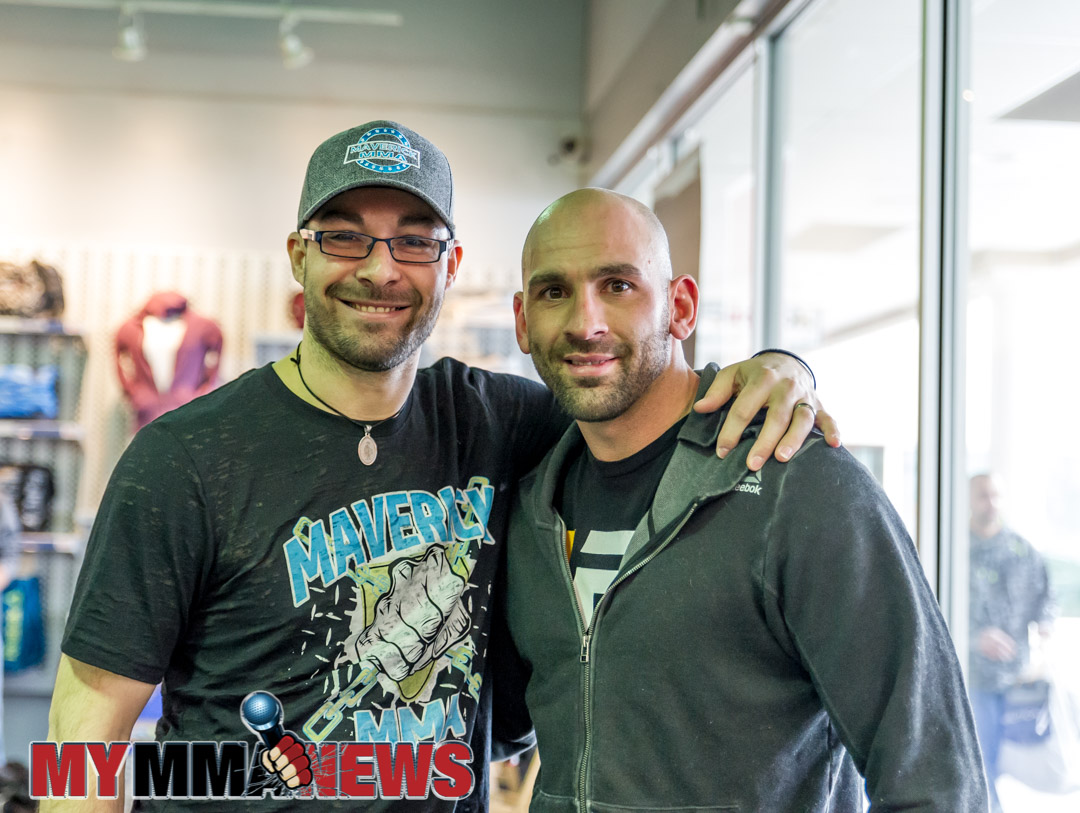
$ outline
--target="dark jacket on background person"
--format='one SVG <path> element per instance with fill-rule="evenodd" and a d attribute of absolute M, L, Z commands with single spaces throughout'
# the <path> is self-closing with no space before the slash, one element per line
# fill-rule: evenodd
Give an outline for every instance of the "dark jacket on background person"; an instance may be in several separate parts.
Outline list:
<path fill-rule="evenodd" d="M 1030 623 L 1049 624 L 1054 620 L 1054 610 L 1047 570 L 1043 559 L 1030 543 L 1009 527 L 1003 527 L 992 537 L 985 539 L 972 532 L 970 536 L 969 624 L 970 638 L 969 687 L 976 690 L 1001 693 L 1021 681 L 1021 673 L 1032 663 L 1028 628 Z M 1017 652 L 1013 659 L 1005 661 L 989 659 L 978 650 L 978 636 L 987 628 L 997 628 L 1008 634 L 1016 644 Z"/>
<path fill-rule="evenodd" d="M 748 439 L 721 461 L 713 453 L 723 413 L 689 416 L 651 507 L 634 533 L 615 581 L 597 604 L 589 630 L 584 628 L 566 559 L 563 522 L 552 507 L 564 463 L 583 439 L 576 424 L 520 487 L 508 541 L 508 625 L 520 655 L 521 678 L 543 765 L 532 802 L 532 811 L 705 810 L 862 812 L 863 774 L 873 810 L 986 811 L 989 802 L 973 723 L 952 641 L 904 525 L 873 478 L 850 454 L 814 438 L 786 465 L 771 460 L 755 475 L 744 468 Z M 503 673 L 496 713 L 506 714 L 511 680 Z M 712 366 L 702 376 L 700 394 L 716 375 Z"/>

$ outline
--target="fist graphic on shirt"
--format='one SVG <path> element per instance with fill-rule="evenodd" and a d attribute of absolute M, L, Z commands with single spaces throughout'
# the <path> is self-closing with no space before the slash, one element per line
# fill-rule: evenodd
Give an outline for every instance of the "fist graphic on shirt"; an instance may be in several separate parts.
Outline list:
<path fill-rule="evenodd" d="M 466 580 L 453 570 L 444 547 L 433 544 L 420 559 L 401 559 L 390 567 L 391 588 L 375 602 L 372 621 L 365 630 L 345 642 L 344 660 L 372 667 L 398 683 L 437 659 L 467 634 L 471 621 L 462 601 Z"/>

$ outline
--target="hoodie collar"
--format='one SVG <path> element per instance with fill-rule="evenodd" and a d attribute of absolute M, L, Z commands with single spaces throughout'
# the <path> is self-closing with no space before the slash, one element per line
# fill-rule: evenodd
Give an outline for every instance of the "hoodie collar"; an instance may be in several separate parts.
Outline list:
<path fill-rule="evenodd" d="M 652 505 L 643 522 L 655 528 L 662 528 L 675 519 L 695 500 L 707 499 L 729 491 L 746 476 L 745 455 L 734 450 L 722 461 L 715 456 L 715 447 L 721 426 L 730 409 L 731 400 L 717 412 L 701 414 L 691 411 L 678 436 L 678 445 L 661 481 Z M 556 517 L 553 506 L 566 464 L 585 442 L 578 425 L 574 421 L 536 470 L 533 488 L 533 511 L 538 525 L 550 529 L 556 525 Z M 700 372 L 700 382 L 695 400 L 704 396 L 719 371 L 718 365 L 711 363 Z M 744 432 L 742 440 L 758 436 L 765 412 L 760 412 Z M 717 467 L 722 475 L 717 477 Z"/>

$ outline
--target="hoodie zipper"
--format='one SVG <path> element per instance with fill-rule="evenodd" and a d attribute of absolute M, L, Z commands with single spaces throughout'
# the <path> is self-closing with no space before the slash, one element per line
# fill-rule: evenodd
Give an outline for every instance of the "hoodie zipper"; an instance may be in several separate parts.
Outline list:
<path fill-rule="evenodd" d="M 584 768 L 589 752 L 589 719 L 588 712 L 590 685 L 588 670 L 588 653 L 591 634 L 586 628 L 584 622 L 584 616 L 579 598 L 572 577 L 567 549 L 567 531 L 565 523 L 561 516 L 556 514 L 560 531 L 559 542 L 563 572 L 576 612 L 576 618 L 579 633 L 582 637 L 582 645 L 580 658 L 586 669 L 584 688 L 585 718 L 585 740 L 579 772 L 578 787 L 579 797 L 584 801 Z M 581 813 L 585 811 L 582 800 Z"/>
<path fill-rule="evenodd" d="M 578 777 L 578 797 L 580 813 L 587 813 L 586 786 L 592 741 L 591 710 L 592 655 L 591 650 L 592 639 L 601 610 L 612 590 L 651 561 L 671 543 L 695 512 L 701 502 L 696 500 L 665 539 L 647 556 L 614 580 L 604 592 L 595 607 L 590 623 L 586 629 L 579 598 L 571 577 L 568 555 L 563 556 L 565 576 L 577 610 L 578 627 L 583 639 L 579 657 L 584 669 L 584 719 L 585 737 Z M 564 521 L 559 517 L 562 551 L 566 550 L 566 529 Z"/>

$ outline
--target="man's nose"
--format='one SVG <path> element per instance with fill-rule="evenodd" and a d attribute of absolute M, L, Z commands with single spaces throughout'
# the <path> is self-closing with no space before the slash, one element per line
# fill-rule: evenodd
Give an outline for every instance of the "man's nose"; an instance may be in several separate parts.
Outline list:
<path fill-rule="evenodd" d="M 400 269 L 390 253 L 389 245 L 384 242 L 376 242 L 367 258 L 358 261 L 354 274 L 358 280 L 366 280 L 378 288 L 400 279 Z"/>
<path fill-rule="evenodd" d="M 607 333 L 608 329 L 604 307 L 595 293 L 590 291 L 575 292 L 565 329 L 567 334 L 582 340 L 590 340 Z"/>

